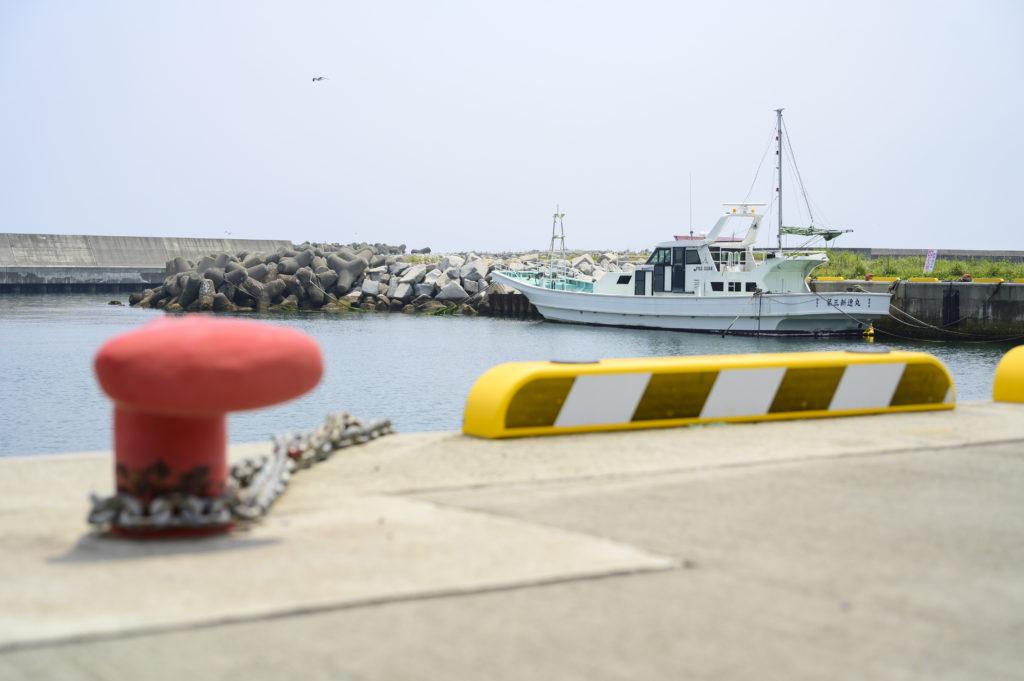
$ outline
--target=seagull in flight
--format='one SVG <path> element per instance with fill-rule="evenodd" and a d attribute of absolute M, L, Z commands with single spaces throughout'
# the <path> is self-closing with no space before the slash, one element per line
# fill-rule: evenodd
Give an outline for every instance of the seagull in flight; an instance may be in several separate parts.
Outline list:
<path fill-rule="evenodd" d="M 324 80 L 326 80 L 329 78 L 322 76 L 312 77 L 312 82 L 316 82 Z"/>

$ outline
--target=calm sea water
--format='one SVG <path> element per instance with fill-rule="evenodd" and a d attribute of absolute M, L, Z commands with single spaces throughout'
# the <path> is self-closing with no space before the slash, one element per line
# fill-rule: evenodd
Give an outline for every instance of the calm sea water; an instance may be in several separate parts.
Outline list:
<path fill-rule="evenodd" d="M 400 432 L 459 429 L 466 397 L 475 380 L 487 369 L 502 362 L 529 360 L 581 360 L 622 357 L 807 351 L 863 348 L 868 342 L 857 339 L 831 340 L 724 337 L 713 335 L 578 326 L 511 320 L 368 313 L 326 316 L 315 314 L 255 316 L 267 322 L 297 327 L 317 339 L 322 348 L 327 369 L 317 389 L 285 405 L 229 415 L 229 436 L 232 442 L 260 441 L 282 431 L 312 429 L 331 411 L 344 411 L 361 418 L 388 418 Z M 111 449 L 111 404 L 99 389 L 92 372 L 93 355 L 106 340 L 164 314 L 158 311 L 107 305 L 116 294 L 0 295 L 0 456 Z M 915 343 L 877 338 L 873 347 L 931 352 L 946 364 L 953 376 L 959 400 L 990 400 L 993 372 L 1007 345 Z"/>

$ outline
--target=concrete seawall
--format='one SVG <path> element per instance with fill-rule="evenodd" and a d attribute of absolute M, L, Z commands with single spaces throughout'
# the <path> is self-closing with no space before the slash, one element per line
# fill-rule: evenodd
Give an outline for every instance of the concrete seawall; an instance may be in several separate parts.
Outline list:
<path fill-rule="evenodd" d="M 165 263 L 178 255 L 193 260 L 213 252 L 273 251 L 282 246 L 292 246 L 291 242 L 284 240 L 220 239 L 173 237 L 136 237 L 0 233 L 0 292 L 93 291 L 137 291 L 148 286 L 161 283 L 165 275 Z"/>
<path fill-rule="evenodd" d="M 892 292 L 891 316 L 875 321 L 876 330 L 900 337 L 935 340 L 1008 340 L 1024 337 L 1024 284 L 971 282 L 871 282 L 854 280 L 828 282 L 812 281 L 812 289 L 823 295 L 853 291 Z"/>

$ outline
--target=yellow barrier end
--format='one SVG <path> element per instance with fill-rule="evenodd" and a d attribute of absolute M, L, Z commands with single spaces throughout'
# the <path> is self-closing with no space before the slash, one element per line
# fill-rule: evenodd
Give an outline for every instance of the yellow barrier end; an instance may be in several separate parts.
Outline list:
<path fill-rule="evenodd" d="M 974 278 L 972 281 L 975 283 L 1003 283 L 1006 281 L 1002 278 L 994 277 L 996 278 Z"/>
<path fill-rule="evenodd" d="M 872 281 L 890 282 L 899 281 L 899 277 L 893 277 L 883 276 L 881 277 L 873 277 Z"/>
<path fill-rule="evenodd" d="M 463 432 L 473 436 L 497 438 L 666 427 L 713 422 L 750 422 L 877 413 L 952 409 L 955 405 L 955 387 L 946 366 L 927 353 L 895 351 L 820 352 L 601 360 L 593 362 L 525 362 L 501 364 L 485 372 L 470 390 L 464 415 Z"/>
<path fill-rule="evenodd" d="M 820 276 L 815 278 L 818 281 L 843 281 L 846 279 L 840 276 Z"/>
<path fill-rule="evenodd" d="M 935 277 L 911 277 L 908 281 L 916 283 L 931 283 L 941 281 Z"/>
<path fill-rule="evenodd" d="M 1024 403 L 1024 346 L 1017 346 L 1006 353 L 997 366 L 993 381 L 993 391 L 992 396 L 995 401 Z"/>
<path fill-rule="evenodd" d="M 1012 283 L 1019 284 L 1024 284 L 1024 278 L 1016 278 L 1012 280 Z"/>

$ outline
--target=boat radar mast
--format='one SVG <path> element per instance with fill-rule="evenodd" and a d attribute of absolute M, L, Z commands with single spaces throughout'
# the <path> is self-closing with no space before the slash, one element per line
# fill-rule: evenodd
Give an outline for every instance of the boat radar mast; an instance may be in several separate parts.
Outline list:
<path fill-rule="evenodd" d="M 776 130 L 777 152 L 777 181 L 778 183 L 776 188 L 778 205 L 778 219 L 777 242 L 778 249 L 782 251 L 782 227 L 783 223 L 782 200 L 782 194 L 781 190 L 782 184 L 782 115 L 783 107 L 775 110 L 777 114 L 777 126 Z"/>

